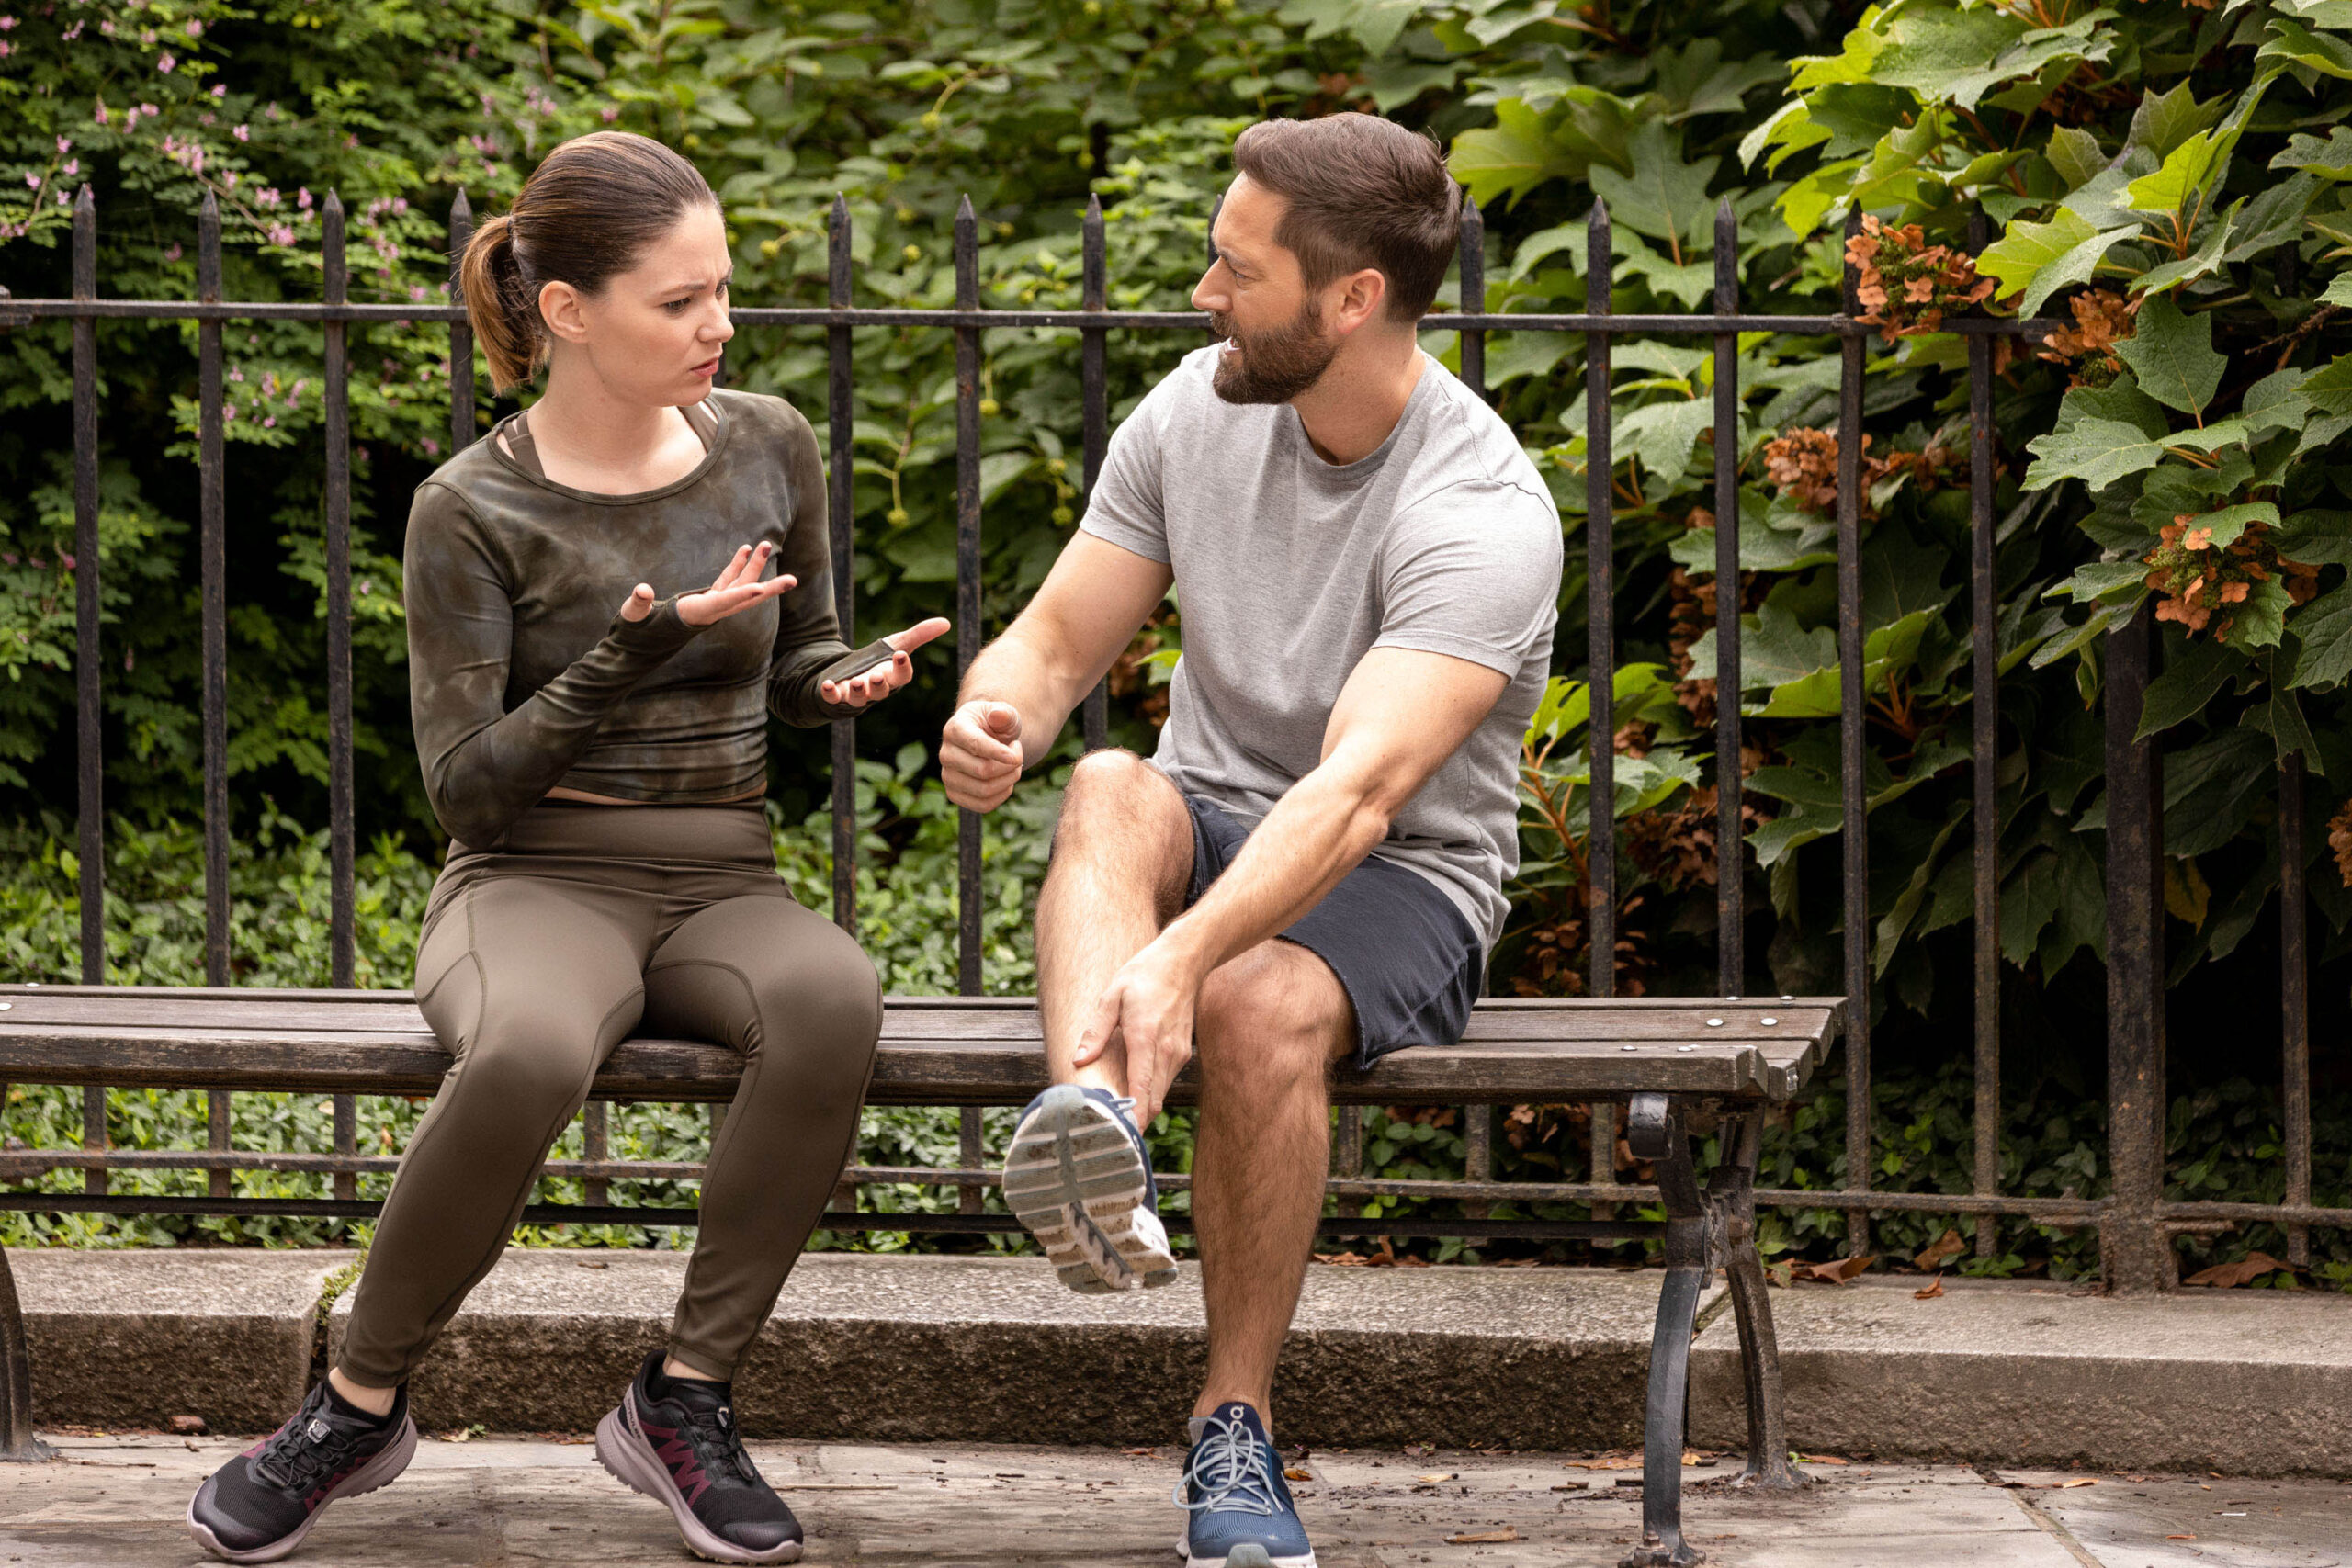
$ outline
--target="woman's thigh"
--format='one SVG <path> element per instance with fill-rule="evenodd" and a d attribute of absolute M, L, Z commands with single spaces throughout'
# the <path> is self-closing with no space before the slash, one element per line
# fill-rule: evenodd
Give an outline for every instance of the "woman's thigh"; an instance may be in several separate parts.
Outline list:
<path fill-rule="evenodd" d="M 498 876 L 467 886 L 447 902 L 421 941 L 414 983 L 420 1010 L 444 1046 L 463 1061 L 484 1043 L 569 1056 L 578 1054 L 600 1057 L 634 1027 L 640 1008 L 651 920 L 616 894 L 575 881 Z"/>
<path fill-rule="evenodd" d="M 750 1055 L 817 1046 L 825 1054 L 854 1048 L 860 1082 L 881 1021 L 880 981 L 873 964 L 857 942 L 829 920 L 786 897 L 743 896 L 718 900 L 688 916 L 652 953 L 645 969 L 645 1032 L 726 1043 Z"/>

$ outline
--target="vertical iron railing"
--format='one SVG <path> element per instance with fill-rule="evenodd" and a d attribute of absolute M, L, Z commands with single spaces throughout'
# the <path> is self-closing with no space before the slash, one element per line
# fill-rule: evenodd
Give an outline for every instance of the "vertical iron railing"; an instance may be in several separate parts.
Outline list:
<path fill-rule="evenodd" d="M 1459 333 L 1461 379 L 1483 397 L 1488 332 L 1561 332 L 1583 336 L 1589 761 L 1587 903 L 1592 997 L 1615 993 L 1618 903 L 1614 795 L 1615 538 L 1611 345 L 1620 335 L 1702 335 L 1713 345 L 1718 990 L 1728 999 L 1747 985 L 1741 768 L 1741 333 L 1832 333 L 1839 340 L 1836 517 L 1840 772 L 1840 901 L 1847 1012 L 1846 1186 L 1834 1191 L 1765 1190 L 1764 1203 L 1844 1211 L 1849 1251 L 1867 1249 L 1871 1210 L 1973 1214 L 1980 1255 L 1992 1252 L 1999 1215 L 2098 1227 L 2106 1280 L 2119 1291 L 2157 1290 L 2173 1281 L 2172 1232 L 2263 1220 L 2286 1226 L 2290 1262 L 2309 1262 L 2312 1227 L 2352 1224 L 2352 1212 L 2312 1204 L 2306 788 L 2301 755 L 2278 772 L 2284 1197 L 2282 1204 L 2165 1203 L 2161 759 L 2136 730 L 2155 651 L 2146 609 L 2108 633 L 2103 649 L 2108 811 L 2109 1197 L 2100 1200 L 2004 1197 L 2000 1172 L 1999 736 L 1994 364 L 1996 336 L 2037 334 L 2042 323 L 1977 318 L 1946 322 L 1967 339 L 1969 558 L 1975 1095 L 1972 1181 L 1967 1194 L 1875 1192 L 1870 1146 L 1871 931 L 1868 900 L 1863 384 L 1867 343 L 1850 265 L 1836 316 L 1745 315 L 1741 310 L 1736 209 L 1726 197 L 1714 213 L 1714 291 L 1707 312 L 1622 316 L 1612 310 L 1613 249 L 1609 212 L 1597 202 L 1588 221 L 1584 312 L 1488 314 L 1482 213 L 1464 201 L 1458 309 L 1425 320 Z M 219 209 L 208 197 L 198 219 L 198 298 L 192 302 L 98 299 L 96 197 L 85 187 L 74 205 L 70 299 L 6 301 L 10 318 L 72 321 L 81 979 L 105 982 L 103 696 L 96 326 L 100 318 L 196 321 L 208 984 L 232 984 L 227 708 L 226 497 L 222 322 L 246 318 L 317 321 L 323 336 L 333 986 L 355 983 L 348 333 L 366 321 L 441 321 L 448 330 L 451 450 L 478 438 L 473 341 L 464 315 L 460 258 L 473 219 L 462 192 L 451 207 L 447 304 L 351 304 L 340 200 L 322 205 L 322 302 L 224 302 Z M 955 218 L 952 310 L 855 308 L 850 208 L 837 197 L 828 218 L 826 306 L 737 310 L 737 322 L 825 331 L 832 592 L 844 636 L 855 640 L 854 336 L 858 326 L 945 326 L 956 354 L 956 671 L 964 674 L 982 645 L 982 397 L 989 329 L 1044 326 L 1076 333 L 1083 399 L 1080 494 L 1090 500 L 1109 445 L 1107 339 L 1113 330 L 1201 330 L 1197 312 L 1110 310 L 1103 212 L 1091 199 L 1081 220 L 1081 310 L 982 310 L 978 219 L 967 198 Z M 1475 1235 L 1500 1193 L 1611 1207 L 1650 1192 L 1616 1180 L 1617 1108 L 1591 1105 L 1587 1179 L 1539 1184 L 1493 1183 L 1494 1112 L 1477 1108 L 1464 1120 L 1465 1183 L 1367 1182 L 1361 1111 L 1340 1111 L 1330 1163 L 1343 1216 L 1370 1196 L 1463 1196 L 1462 1234 Z M 335 1098 L 333 1156 L 259 1156 L 232 1150 L 230 1096 L 207 1100 L 207 1147 L 193 1157 L 215 1198 L 228 1195 L 233 1168 L 327 1171 L 341 1200 L 389 1159 L 357 1156 L 353 1100 Z M 855 721 L 831 726 L 833 916 L 856 930 Z M 982 990 L 985 920 L 980 818 L 964 811 L 958 818 L 958 992 Z M 105 1194 L 108 1168 L 163 1164 L 107 1151 L 106 1095 L 92 1088 L 83 1095 L 85 1188 Z M 615 1174 L 647 1162 L 612 1161 L 605 1106 L 583 1111 L 583 1174 L 590 1205 L 603 1204 Z M 977 1212 L 986 1180 L 981 1121 L 967 1109 L 958 1130 L 960 1210 Z M 1109 742 L 1105 685 L 1099 681 L 1081 705 L 1086 746 Z M 850 1179 L 905 1180 L 909 1172 L 851 1170 Z"/>

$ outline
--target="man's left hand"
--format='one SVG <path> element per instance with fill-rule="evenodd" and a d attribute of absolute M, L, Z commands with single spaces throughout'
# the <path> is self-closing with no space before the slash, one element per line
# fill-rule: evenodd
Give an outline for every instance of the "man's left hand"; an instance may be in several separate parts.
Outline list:
<path fill-rule="evenodd" d="M 1193 1020 L 1203 976 L 1162 939 L 1153 941 L 1120 968 L 1107 986 L 1080 1037 L 1071 1062 L 1080 1067 L 1099 1059 L 1115 1039 L 1124 1044 L 1127 1094 L 1136 1101 L 1133 1117 L 1138 1129 L 1148 1127 L 1162 1108 L 1170 1085 L 1193 1054 Z"/>

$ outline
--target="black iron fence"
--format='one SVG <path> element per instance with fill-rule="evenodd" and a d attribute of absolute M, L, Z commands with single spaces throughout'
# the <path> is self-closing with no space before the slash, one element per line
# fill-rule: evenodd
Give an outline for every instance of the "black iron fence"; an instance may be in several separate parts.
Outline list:
<path fill-rule="evenodd" d="M 2311 1227 L 2352 1225 L 2352 1210 L 2313 1205 L 2302 758 L 2280 769 L 2283 1203 L 2166 1202 L 2161 767 L 2153 740 L 2135 737 L 2154 651 L 2147 610 L 2105 636 L 2109 1194 L 2031 1199 L 2001 1191 L 1997 651 L 1993 635 L 1973 638 L 1974 1099 L 1973 1190 L 1964 1194 L 1872 1190 L 1869 1115 L 1871 1065 L 1868 832 L 1840 831 L 1844 989 L 1848 996 L 1845 1189 L 1758 1191 L 1766 1205 L 1843 1210 L 1849 1253 L 1867 1252 L 1871 1210 L 2023 1217 L 2052 1227 L 2097 1227 L 2105 1281 L 2118 1292 L 2151 1292 L 2174 1282 L 2173 1235 L 2264 1221 L 2286 1227 L 2290 1263 L 2309 1262 Z M 342 207 L 331 194 L 322 210 L 323 297 L 319 303 L 222 301 L 220 219 L 209 196 L 198 224 L 198 298 L 193 301 L 99 299 L 95 197 L 85 186 L 74 207 L 71 299 L 0 299 L 0 324 L 61 318 L 73 321 L 82 981 L 104 983 L 96 321 L 196 320 L 198 327 L 208 983 L 230 983 L 221 322 L 232 320 L 312 320 L 324 334 L 332 984 L 352 985 L 355 934 L 347 335 L 355 322 L 446 322 L 453 367 L 474 362 L 455 265 L 472 226 L 462 193 L 450 214 L 450 305 L 351 303 Z M 1589 219 L 1588 308 L 1583 313 L 1487 313 L 1482 218 L 1465 202 L 1458 310 L 1427 315 L 1424 326 L 1459 332 L 1461 378 L 1483 394 L 1487 332 L 1577 333 L 1585 338 L 1589 669 L 1615 668 L 1610 344 L 1617 336 L 1688 335 L 1713 339 L 1715 430 L 1738 428 L 1738 333 L 1834 334 L 1840 342 L 1836 524 L 1842 824 L 1866 824 L 1866 693 L 1861 574 L 1864 325 L 1850 265 L 1838 314 L 1743 313 L 1730 199 L 1718 209 L 1712 313 L 1612 314 L 1611 220 L 1599 203 Z M 1105 341 L 1111 330 L 1205 330 L 1202 314 L 1109 310 L 1102 213 L 1091 201 L 1084 220 L 1081 310 L 981 310 L 978 225 L 967 198 L 955 224 L 953 310 L 854 308 L 849 209 L 838 198 L 830 217 L 828 305 L 735 310 L 736 323 L 825 331 L 830 410 L 853 407 L 853 329 L 878 325 L 951 328 L 956 348 L 957 669 L 966 670 L 981 647 L 981 333 L 1008 327 L 1076 331 L 1084 400 L 1082 491 L 1090 495 L 1108 441 Z M 1492 1108 L 1471 1108 L 1463 1181 L 1366 1179 L 1360 1111 L 1341 1108 L 1330 1187 L 1346 1210 L 1368 1197 L 1453 1199 L 1464 1219 L 1382 1222 L 1397 1235 L 1496 1233 L 1483 1209 L 1493 1202 L 1656 1202 L 1656 1189 L 1616 1179 L 1614 1106 L 1592 1106 L 1589 1179 L 1537 1183 L 1494 1180 Z M 357 1174 L 392 1171 L 394 1158 L 357 1154 L 353 1099 L 336 1097 L 332 1154 L 234 1151 L 230 1093 L 210 1091 L 206 1151 L 115 1151 L 107 1148 L 105 1090 L 85 1089 L 85 1147 L 0 1155 L 0 1174 L 81 1168 L 89 1193 L 106 1193 L 108 1169 L 207 1169 L 216 1210 L 236 1169 L 330 1174 L 339 1201 L 353 1200 Z M 2039 337 L 2049 322 L 1975 317 L 1945 321 L 1968 344 L 1971 624 L 1996 626 L 1994 339 Z M 1716 843 L 1741 856 L 1740 595 L 1716 593 Z M 1599 809 L 1589 829 L 1590 994 L 1613 995 L 1617 904 L 1614 821 Z M 854 719 L 831 727 L 833 916 L 855 930 Z M 844 1180 L 953 1186 L 969 1230 L 989 1183 L 977 1109 L 961 1112 L 959 1168 L 851 1168 Z M 593 1206 L 614 1179 L 695 1179 L 700 1164 L 610 1159 L 605 1105 L 583 1109 L 585 1159 L 549 1161 L 547 1174 L 585 1180 Z M 851 420 L 830 420 L 830 522 L 837 608 L 845 637 L 854 640 Z M 982 988 L 980 818 L 962 813 L 959 846 L 959 990 Z M 1717 582 L 1739 581 L 1738 442 L 1713 442 Z M 1742 878 L 1728 863 L 1718 879 L 1719 992 L 1728 998 L 1744 984 Z M 1607 678 L 1590 682 L 1590 795 L 1613 800 L 1613 693 Z M 472 375 L 453 374 L 449 414 L 453 450 L 479 436 Z M 1087 746 L 1106 743 L 1105 694 L 1099 685 L 1081 708 Z M 871 1213 L 871 1229 L 925 1229 L 921 1214 Z M 1977 1251 L 1991 1253 L 1995 1226 L 1978 1225 Z"/>

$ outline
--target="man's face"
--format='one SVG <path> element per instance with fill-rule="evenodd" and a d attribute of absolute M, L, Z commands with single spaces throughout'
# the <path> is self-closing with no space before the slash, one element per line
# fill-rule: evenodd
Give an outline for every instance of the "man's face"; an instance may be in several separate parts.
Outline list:
<path fill-rule="evenodd" d="M 1284 198 L 1241 175 L 1229 186 L 1211 232 L 1217 257 L 1193 294 L 1193 304 L 1211 315 L 1213 329 L 1225 340 L 1214 375 L 1213 388 L 1225 401 L 1239 404 L 1285 403 L 1312 388 L 1337 355 L 1344 339 L 1328 331 L 1320 301 L 1305 288 L 1297 257 L 1273 239 L 1287 204 Z"/>

